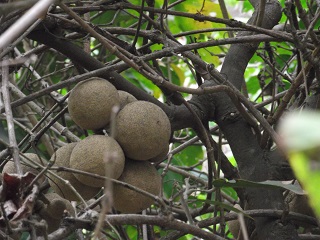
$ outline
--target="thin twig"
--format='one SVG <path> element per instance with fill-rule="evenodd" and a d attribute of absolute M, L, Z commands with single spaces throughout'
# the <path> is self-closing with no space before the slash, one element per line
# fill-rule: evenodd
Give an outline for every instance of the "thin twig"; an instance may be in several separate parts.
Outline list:
<path fill-rule="evenodd" d="M 37 20 L 45 15 L 47 10 L 50 6 L 52 4 L 56 1 L 54 0 L 40 0 L 30 9 L 3 33 L 0 37 L 0 49 L 4 49 L 5 48 L 22 34 L 25 32 L 28 27 L 37 21 Z"/>
<path fill-rule="evenodd" d="M 19 175 L 23 175 L 23 171 L 20 162 L 19 154 L 19 150 L 16 139 L 14 121 L 13 123 L 13 118 L 12 111 L 10 103 L 9 82 L 9 67 L 7 66 L 2 66 L 2 89 L 1 87 L 3 98 L 4 106 L 6 114 L 7 125 L 8 129 L 9 142 L 10 146 L 9 148 L 11 152 L 13 159 L 16 171 Z M 4 57 L 4 61 L 5 60 L 9 59 L 6 57 Z"/>
<path fill-rule="evenodd" d="M 19 43 L 33 30 L 34 30 L 35 27 L 39 25 L 38 24 L 43 20 L 41 19 L 39 19 L 34 23 L 17 39 L 6 48 L 5 48 L 3 52 L 0 53 L 0 59 L 15 48 L 15 46 Z"/>

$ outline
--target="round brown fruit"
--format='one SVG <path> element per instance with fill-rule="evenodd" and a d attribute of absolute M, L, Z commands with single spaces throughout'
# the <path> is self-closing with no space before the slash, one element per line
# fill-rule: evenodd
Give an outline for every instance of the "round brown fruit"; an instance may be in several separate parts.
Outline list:
<path fill-rule="evenodd" d="M 138 101 L 127 104 L 119 113 L 116 118 L 116 140 L 118 141 L 127 157 L 136 160 L 148 160 L 160 154 L 163 148 L 158 146 L 164 146 L 169 144 L 169 142 L 171 131 L 171 127 L 169 119 L 162 109 L 154 104 L 144 101 Z"/>
<path fill-rule="evenodd" d="M 118 90 L 119 97 L 120 101 L 120 106 L 119 110 L 120 110 L 126 105 L 132 102 L 137 101 L 137 100 L 134 96 L 129 93 L 124 91 Z M 108 124 L 105 128 L 105 129 L 109 134 L 111 131 L 110 124 Z"/>
<path fill-rule="evenodd" d="M 21 166 L 23 173 L 25 173 L 29 172 L 35 175 L 36 176 L 40 173 L 42 169 L 38 168 L 38 166 L 32 162 L 35 162 L 43 166 L 45 166 L 47 162 L 42 158 L 40 158 L 37 154 L 31 153 L 24 153 L 24 156 L 20 156 L 21 160 Z M 12 174 L 17 173 L 15 167 L 13 160 L 11 160 L 7 162 L 3 168 L 2 173 L 6 172 L 7 173 Z M 38 179 L 38 183 L 40 184 L 44 182 L 45 178 L 44 174 L 43 176 L 42 176 Z"/>
<path fill-rule="evenodd" d="M 45 220 L 47 224 L 47 232 L 50 233 L 54 232 L 55 231 L 60 227 L 61 219 L 57 219 L 52 217 L 47 213 L 44 211 L 40 213 L 41 218 Z"/>
<path fill-rule="evenodd" d="M 69 182 L 82 197 L 83 199 L 87 200 L 93 197 L 99 192 L 101 188 L 97 187 L 93 187 L 85 185 L 79 181 L 77 179 L 71 172 L 59 171 L 55 173 L 60 177 Z M 58 178 L 51 174 L 49 176 L 49 183 L 52 188 L 56 193 L 62 197 L 71 201 L 80 201 L 79 197 L 74 193 L 66 183 Z M 70 143 L 58 149 L 55 153 L 50 160 L 55 162 L 54 167 L 58 166 L 70 168 L 70 157 L 73 150 L 77 143 Z"/>
<path fill-rule="evenodd" d="M 71 216 L 75 216 L 75 211 L 71 203 L 67 199 L 63 198 L 57 194 L 52 192 L 50 193 L 45 194 L 45 197 L 49 200 L 49 204 L 47 206 L 47 211 L 52 217 L 57 218 L 62 218 L 58 216 L 62 213 L 66 210 Z M 61 212 L 61 208 L 59 211 L 57 207 L 59 204 L 59 206 L 63 205 L 60 203 L 62 202 L 64 203 L 64 207 L 62 212 Z M 61 215 L 62 217 L 62 214 Z"/>
<path fill-rule="evenodd" d="M 235 239 L 238 239 L 239 234 L 241 229 L 240 226 L 239 220 L 237 219 L 229 221 L 227 223 L 229 230 L 232 234 Z M 235 204 L 233 207 L 242 211 L 243 211 L 243 210 L 239 204 Z M 230 211 L 230 213 L 234 213 L 234 211 Z"/>
<path fill-rule="evenodd" d="M 309 202 L 308 196 L 306 195 L 299 195 L 292 192 L 290 192 L 289 195 L 291 195 L 292 198 L 289 204 L 289 211 L 291 211 L 302 214 L 307 215 L 313 217 L 315 217 L 315 215 L 314 211 L 310 205 Z"/>
<path fill-rule="evenodd" d="M 132 185 L 138 188 L 148 192 L 154 195 L 159 195 L 161 187 L 161 178 L 154 166 L 150 163 L 146 161 L 136 161 L 127 159 L 125 165 L 123 173 L 118 180 Z M 119 211 L 123 213 L 137 213 L 149 207 L 154 203 L 154 199 L 118 184 L 114 186 L 114 207 Z"/>
<path fill-rule="evenodd" d="M 101 135 L 93 135 L 84 139 L 77 143 L 73 150 L 71 154 L 70 161 L 70 167 L 82 171 L 100 175 L 115 179 L 119 178 L 122 173 L 124 168 L 125 158 L 124 154 L 122 150 L 117 141 L 110 137 L 105 136 Z M 77 179 L 84 184 L 89 186 L 96 187 L 103 187 L 105 182 L 104 179 L 100 179 L 90 176 L 82 174 L 74 174 Z M 107 162 L 104 162 L 106 158 Z"/>
<path fill-rule="evenodd" d="M 45 197 L 49 202 L 46 206 L 46 207 L 42 209 L 39 213 L 40 216 L 47 221 L 48 227 L 48 232 L 50 233 L 58 229 L 63 216 L 64 211 L 67 211 L 71 216 L 75 216 L 75 212 L 74 209 L 69 201 L 59 196 L 58 194 L 54 193 L 48 193 L 44 195 L 46 196 Z"/>
<path fill-rule="evenodd" d="M 39 216 L 44 220 L 45 220 L 47 227 L 47 232 L 50 233 L 54 232 L 56 230 L 60 227 L 61 219 L 62 221 L 62 216 L 59 218 L 55 218 L 48 214 L 48 213 L 45 207 L 39 211 Z"/>
<path fill-rule="evenodd" d="M 63 201 L 61 197 L 58 195 L 54 193 L 49 193 L 45 195 L 45 196 L 49 202 L 46 207 L 46 212 L 52 217 L 56 219 L 61 219 L 62 216 L 67 207 L 65 201 Z"/>
<path fill-rule="evenodd" d="M 132 102 L 138 101 L 137 100 L 134 96 L 129 93 L 124 91 L 118 90 L 118 92 L 120 100 L 120 109 L 121 109 L 126 105 Z"/>
<path fill-rule="evenodd" d="M 109 123 L 112 110 L 113 106 L 119 105 L 119 95 L 116 89 L 112 84 L 105 80 L 97 77 L 94 77 L 79 83 L 75 86 L 70 95 L 68 101 L 68 109 L 71 117 L 74 122 L 82 128 L 95 130 L 100 129 L 104 127 Z"/>
<path fill-rule="evenodd" d="M 237 220 L 232 220 L 227 222 L 227 223 L 229 230 L 232 234 L 234 238 L 234 239 L 238 239 L 238 238 L 240 231 L 240 224 L 239 220 L 235 219 Z"/>
<path fill-rule="evenodd" d="M 169 145 L 165 145 L 165 147 L 161 152 L 161 153 L 154 157 L 148 160 L 148 161 L 156 164 L 166 159 L 167 156 L 169 151 Z"/>

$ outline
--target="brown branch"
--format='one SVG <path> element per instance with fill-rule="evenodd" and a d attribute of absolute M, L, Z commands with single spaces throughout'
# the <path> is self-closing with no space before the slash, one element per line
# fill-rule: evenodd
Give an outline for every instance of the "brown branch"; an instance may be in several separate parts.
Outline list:
<path fill-rule="evenodd" d="M 10 103 L 9 82 L 9 66 L 4 64 L 2 67 L 2 85 L 1 89 L 5 112 L 6 114 L 7 125 L 8 129 L 9 143 L 10 144 L 9 149 L 12 155 L 16 172 L 18 173 L 16 174 L 22 175 L 23 171 L 20 163 L 19 152 L 19 148 L 18 148 L 16 139 L 15 130 L 12 111 Z M 8 57 L 4 57 L 4 61 L 5 61 L 9 58 Z"/>
<path fill-rule="evenodd" d="M 248 24 L 237 21 L 233 19 L 231 20 L 214 17 L 202 15 L 203 14 L 195 14 L 170 10 L 166 9 L 162 9 L 147 7 L 145 6 L 143 9 L 150 12 L 157 13 L 165 14 L 175 16 L 190 18 L 200 22 L 207 21 L 224 24 L 231 27 L 237 27 L 250 31 L 264 34 L 285 40 L 286 41 L 292 42 L 291 37 L 287 33 L 283 33 Z M 102 6 L 78 7 L 69 8 L 76 12 L 83 13 L 89 11 L 103 11 L 123 9 L 132 9 L 138 12 L 141 10 L 141 6 L 136 6 L 132 4 L 128 3 L 117 3 L 115 4 L 106 6 L 100 5 Z M 62 11 L 56 10 L 55 13 L 59 13 Z"/>
<path fill-rule="evenodd" d="M 223 240 L 224 238 L 214 234 L 195 226 L 164 216 L 153 216 L 133 214 L 125 214 L 123 215 L 107 215 L 105 219 L 105 227 L 109 227 L 109 223 L 114 226 L 121 225 L 136 225 L 145 224 L 156 225 L 162 227 L 164 227 L 168 229 L 177 230 L 185 235 L 186 234 L 191 234 L 200 238 L 210 240 Z M 65 221 L 70 224 L 89 228 L 93 222 L 91 220 L 72 218 L 65 218 Z M 50 238 L 50 234 L 48 239 L 52 240 L 55 238 Z"/>
<path fill-rule="evenodd" d="M 308 73 L 311 69 L 313 65 L 311 64 L 313 63 L 308 62 L 304 69 L 300 71 L 300 72 L 293 82 L 292 83 L 290 87 L 287 91 L 282 100 L 275 113 L 272 117 L 271 120 L 271 124 L 273 124 L 277 122 L 284 112 L 288 104 L 298 88 L 303 82 L 304 78 L 304 75 Z M 320 51 L 320 47 L 318 47 L 313 51 L 312 56 L 314 58 L 315 58 L 319 55 Z"/>

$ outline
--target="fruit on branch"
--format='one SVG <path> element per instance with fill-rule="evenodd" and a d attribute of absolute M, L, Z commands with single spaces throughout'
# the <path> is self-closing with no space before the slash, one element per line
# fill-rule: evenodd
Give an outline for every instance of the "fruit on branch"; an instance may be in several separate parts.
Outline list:
<path fill-rule="evenodd" d="M 126 159 L 125 167 L 121 177 L 117 180 L 127 183 L 152 194 L 158 196 L 160 192 L 161 186 L 161 178 L 154 166 L 153 166 L 147 161 L 137 161 Z M 129 189 L 124 186 L 118 184 L 114 184 L 114 207 L 119 211 L 123 213 L 137 213 L 149 207 L 154 203 L 154 199 L 148 196 L 142 194 L 134 190 Z"/>
<path fill-rule="evenodd" d="M 134 102 L 138 100 L 131 94 L 127 92 L 120 90 L 118 90 L 118 92 L 120 100 L 120 109 L 121 109 L 126 105 L 132 102 Z"/>
<path fill-rule="evenodd" d="M 58 229 L 60 225 L 62 218 L 64 215 L 75 216 L 75 212 L 74 209 L 69 201 L 59 196 L 58 194 L 54 193 L 48 193 L 44 195 L 46 201 L 44 201 L 45 204 L 40 211 L 39 214 L 44 220 L 46 220 L 48 227 L 48 232 L 50 233 Z"/>
<path fill-rule="evenodd" d="M 79 83 L 72 90 L 68 100 L 68 109 L 71 117 L 74 122 L 82 128 L 87 129 L 95 130 L 100 129 L 106 126 L 110 121 L 111 112 L 113 107 L 120 104 L 119 94 L 115 87 L 107 81 L 100 78 L 94 77 Z"/>
<path fill-rule="evenodd" d="M 238 239 L 238 236 L 240 232 L 240 225 L 239 220 L 232 220 L 227 223 L 229 230 L 232 234 L 235 239 Z"/>
<path fill-rule="evenodd" d="M 96 133 L 103 133 L 102 128 L 108 128 L 112 107 L 120 102 L 120 110 L 117 114 L 114 124 L 115 130 L 115 139 L 102 135 L 92 135 L 71 146 L 69 150 L 64 153 L 57 151 L 55 157 L 58 165 L 58 160 L 59 154 L 63 155 L 61 162 L 61 166 L 69 166 L 66 159 L 70 159 L 70 168 L 82 171 L 85 174 L 77 173 L 73 173 L 76 179 L 83 184 L 93 187 L 102 187 L 106 184 L 104 179 L 95 178 L 93 175 L 105 176 L 109 178 L 118 179 L 133 185 L 155 195 L 159 194 L 161 183 L 161 179 L 153 165 L 149 162 L 144 160 L 156 161 L 163 160 L 168 152 L 171 129 L 170 121 L 164 111 L 159 107 L 152 103 L 138 100 L 130 94 L 122 91 L 117 91 L 117 96 L 113 95 L 113 97 L 118 99 L 110 104 L 108 121 L 104 121 L 99 127 L 86 126 L 80 122 L 75 113 L 76 112 L 83 116 L 83 120 L 87 120 L 89 125 L 97 119 L 93 115 L 101 115 L 101 110 L 91 113 L 90 107 L 85 105 L 101 107 L 106 102 L 104 94 L 107 90 L 100 92 L 106 81 L 94 78 L 75 86 L 69 98 L 69 110 L 71 118 L 80 126 L 87 129 L 97 130 Z M 117 210 L 126 213 L 134 213 L 139 212 L 151 206 L 154 201 L 152 197 L 144 195 L 134 190 L 130 190 L 122 186 L 118 185 L 114 187 L 114 205 Z M 86 97 L 88 93 L 90 102 L 80 106 L 81 99 Z M 133 202 L 128 204 L 128 198 Z M 54 190 L 59 193 L 59 188 Z M 135 160 L 125 160 L 126 158 Z M 79 192 L 81 195 L 81 189 L 79 188 Z M 74 108 L 80 111 L 74 111 Z M 98 94 L 98 98 L 94 97 Z M 67 197 L 67 193 L 63 196 Z"/>
<path fill-rule="evenodd" d="M 123 107 L 132 102 L 138 101 L 134 96 L 129 93 L 124 91 L 118 90 L 119 97 L 120 101 L 120 106 L 119 110 L 123 109 Z M 109 123 L 105 128 L 105 129 L 109 134 L 111 131 L 111 127 Z"/>
<path fill-rule="evenodd" d="M 102 135 L 91 135 L 77 143 L 73 150 L 70 157 L 70 167 L 82 171 L 100 175 L 115 179 L 119 178 L 122 173 L 124 168 L 125 158 L 124 154 L 119 144 L 113 138 Z M 89 186 L 96 187 L 103 187 L 105 182 L 104 179 L 100 179 L 90 176 L 82 174 L 74 174 L 75 177 L 82 183 Z"/>
<path fill-rule="evenodd" d="M 165 146 L 169 144 L 169 142 L 171 131 L 171 127 L 169 119 L 162 109 L 154 104 L 144 101 L 137 101 L 127 104 L 117 115 L 115 124 L 116 126 L 116 135 L 115 137 L 121 146 L 126 156 L 127 157 L 136 160 L 148 160 L 160 154 L 162 150 L 161 146 Z"/>
<path fill-rule="evenodd" d="M 169 150 L 169 145 L 165 145 L 162 151 L 161 152 L 161 153 L 154 157 L 150 159 L 147 160 L 152 163 L 157 163 L 162 161 L 165 160 L 168 154 Z"/>
<path fill-rule="evenodd" d="M 57 171 L 56 174 L 60 177 L 69 182 L 82 197 L 82 198 L 86 200 L 90 199 L 94 196 L 100 191 L 100 187 L 94 187 L 86 185 L 80 182 L 71 172 L 61 171 Z M 56 193 L 62 197 L 71 201 L 79 201 L 79 198 L 66 183 L 53 175 L 49 173 L 49 183 L 52 188 Z M 77 143 L 70 143 L 58 149 L 51 157 L 51 161 L 54 161 L 54 167 L 65 167 L 70 168 L 70 157 L 73 150 Z"/>
<path fill-rule="evenodd" d="M 46 166 L 47 162 L 47 161 L 40 157 L 36 154 L 32 153 L 25 153 L 23 157 L 22 154 L 20 157 L 21 161 L 21 165 L 23 173 L 25 173 L 29 172 L 35 175 L 36 176 L 41 172 L 42 168 L 39 167 L 35 164 L 33 162 L 37 163 L 43 166 Z M 11 160 L 7 162 L 3 168 L 2 173 L 4 173 L 4 172 L 12 174 L 17 173 L 15 167 L 13 160 L 11 158 Z M 46 178 L 43 174 L 38 180 L 39 185 L 40 184 L 44 182 Z"/>
<path fill-rule="evenodd" d="M 315 217 L 315 215 L 314 211 L 310 205 L 309 203 L 309 199 L 308 195 L 304 194 L 306 195 L 295 194 L 297 193 L 291 191 L 287 193 L 284 200 L 288 207 L 290 211 L 306 215 L 313 217 Z M 303 190 L 300 184 L 296 179 L 293 184 L 295 186 L 301 191 L 299 192 L 303 192 Z"/>
<path fill-rule="evenodd" d="M 62 216 L 64 212 L 67 208 L 67 205 L 71 205 L 69 204 L 71 203 L 62 198 L 57 195 L 58 194 L 53 193 L 49 193 L 44 196 L 49 200 L 49 203 L 46 207 L 46 210 L 49 215 L 56 219 L 61 219 Z M 70 206 L 69 207 L 70 209 Z"/>
<path fill-rule="evenodd" d="M 308 196 L 306 195 L 299 195 L 292 192 L 289 192 L 288 196 L 286 197 L 286 201 L 290 202 L 289 203 L 289 211 L 290 211 L 306 215 L 313 217 L 315 217 L 315 215 L 314 211 L 310 205 L 309 202 Z"/>
<path fill-rule="evenodd" d="M 236 219 L 234 220 L 228 221 L 227 224 L 230 232 L 231 232 L 235 239 L 238 239 L 238 237 L 240 233 L 241 227 L 240 229 L 240 224 L 238 219 Z M 235 204 L 233 207 L 242 211 L 243 211 L 243 210 L 239 204 Z M 230 211 L 230 213 L 234 213 L 234 211 Z"/>

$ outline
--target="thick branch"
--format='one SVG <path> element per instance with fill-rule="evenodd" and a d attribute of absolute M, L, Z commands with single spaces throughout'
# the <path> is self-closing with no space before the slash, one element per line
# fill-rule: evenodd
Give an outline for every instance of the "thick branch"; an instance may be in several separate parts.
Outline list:
<path fill-rule="evenodd" d="M 251 128 L 243 118 L 239 117 L 234 106 L 226 94 L 216 94 L 213 98 L 215 109 L 215 118 L 219 126 L 222 130 L 230 145 L 239 167 L 239 173 L 242 178 L 254 181 L 263 181 L 271 178 L 271 171 L 268 156 L 260 147 L 256 137 L 253 133 Z M 221 72 L 227 79 L 230 82 L 239 89 L 243 83 L 243 75 L 249 61 L 257 49 L 258 44 L 234 44 L 231 47 L 225 59 Z M 277 190 L 267 190 L 247 189 L 247 204 L 248 209 L 281 209 L 283 202 L 282 192 Z M 274 239 L 297 239 L 298 235 L 295 231 L 293 225 L 285 228 L 278 224 L 268 218 L 256 218 L 255 220 L 258 237 L 260 239 L 268 239 L 272 237 Z M 266 9 L 262 23 L 262 27 L 271 29 L 278 22 L 281 16 L 281 8 L 277 1 L 270 1 L 265 5 Z M 254 22 L 256 16 L 256 12 L 248 22 Z M 242 32 L 238 35 L 250 35 L 253 33 L 247 32 Z"/>
<path fill-rule="evenodd" d="M 189 125 L 185 122 L 193 118 L 190 118 L 185 117 L 191 114 L 189 112 L 184 106 L 170 107 L 162 103 L 147 93 L 133 85 L 119 74 L 114 71 L 110 71 L 108 72 L 103 72 L 99 76 L 104 78 L 111 82 L 117 89 L 129 92 L 137 98 L 137 99 L 151 102 L 157 105 L 162 108 L 174 124 L 171 129 L 174 129 L 182 123 L 183 126 Z M 49 37 L 47 32 L 43 31 L 34 31 L 28 36 L 29 38 L 44 44 L 56 50 L 65 55 L 73 61 L 77 63 L 81 66 L 90 71 L 105 67 L 105 65 L 89 55 L 80 48 L 74 44 L 64 39 L 57 37 L 53 35 Z"/>
<path fill-rule="evenodd" d="M 196 226 L 179 221 L 163 216 L 148 216 L 133 214 L 127 214 L 123 215 L 107 215 L 105 219 L 106 227 L 110 227 L 110 224 L 115 226 L 118 225 L 135 225 L 146 224 L 155 225 L 171 229 L 177 230 L 182 233 L 187 234 L 191 234 L 194 236 L 200 237 L 201 239 L 214 240 L 223 240 L 224 238 L 204 230 Z M 85 226 L 89 226 L 92 224 L 92 220 L 85 220 L 69 218 L 66 220 L 70 223 Z M 55 239 L 50 236 L 49 235 L 49 239 Z M 53 235 L 55 234 L 50 234 Z"/>

